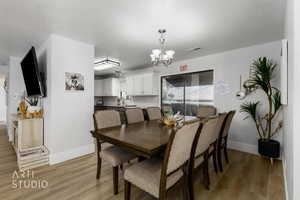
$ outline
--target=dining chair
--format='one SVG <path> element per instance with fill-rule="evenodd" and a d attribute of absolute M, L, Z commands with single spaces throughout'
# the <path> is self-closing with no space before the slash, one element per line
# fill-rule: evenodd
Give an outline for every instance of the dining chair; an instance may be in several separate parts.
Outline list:
<path fill-rule="evenodd" d="M 218 127 L 218 124 L 221 119 L 220 117 L 215 117 L 201 122 L 203 123 L 203 127 L 198 137 L 195 137 L 195 139 L 193 143 L 190 155 L 190 160 L 188 164 L 188 184 L 189 192 L 188 192 L 190 200 L 194 200 L 194 171 L 198 169 L 201 165 L 203 166 L 202 170 L 204 179 L 204 184 L 207 189 L 209 189 L 210 182 L 209 173 L 208 162 L 209 164 L 210 150 L 211 142 L 215 137 L 216 127 Z"/>
<path fill-rule="evenodd" d="M 210 151 L 209 153 L 211 141 L 213 140 L 215 133 L 215 126 L 216 128 L 218 122 L 218 118 L 217 117 L 204 121 L 202 121 L 203 125 L 203 127 L 199 137 L 198 141 L 195 141 L 195 143 L 192 148 L 190 157 L 189 170 L 189 181 L 189 188 L 194 186 L 192 185 L 193 181 L 194 183 L 193 176 L 190 175 L 194 173 L 192 172 L 199 169 L 201 165 L 203 166 L 202 170 L 204 179 L 204 184 L 207 189 L 209 189 L 210 181 L 208 164 L 210 156 Z M 195 193 L 193 193 L 189 195 L 193 195 Z"/>
<path fill-rule="evenodd" d="M 210 142 L 208 158 L 213 158 L 213 163 L 215 172 L 218 173 L 217 155 L 218 140 L 220 133 L 221 131 L 222 133 L 222 127 L 225 122 L 225 121 L 227 114 L 228 113 L 220 113 L 219 115 L 214 117 L 215 121 L 216 119 L 215 126 L 215 127 L 213 131 L 212 132 L 211 140 Z"/>
<path fill-rule="evenodd" d="M 130 108 L 125 111 L 127 122 L 127 124 L 131 124 L 135 123 L 142 122 L 145 120 L 143 110 L 140 108 Z"/>
<path fill-rule="evenodd" d="M 229 131 L 232 121 L 232 120 L 234 116 L 236 111 L 232 110 L 227 114 L 223 124 L 222 131 L 220 131 L 217 148 L 218 166 L 221 172 L 223 172 L 222 159 L 222 151 L 223 151 L 226 162 L 227 163 L 229 163 L 229 161 L 227 149 L 227 143 Z"/>
<path fill-rule="evenodd" d="M 170 137 L 165 152 L 164 157 L 162 158 L 158 156 L 138 163 L 133 165 L 126 169 L 124 174 L 125 184 L 125 200 L 130 200 L 131 186 L 132 184 L 138 187 L 157 198 L 161 200 L 165 200 L 167 196 L 168 191 L 183 180 L 183 183 L 186 183 L 187 177 L 185 167 L 189 159 L 192 145 L 193 141 L 197 134 L 199 135 L 202 125 L 199 120 L 198 121 L 184 125 L 181 129 L 170 129 Z M 187 194 L 187 184 L 183 184 L 183 189 Z"/>
<path fill-rule="evenodd" d="M 118 111 L 112 110 L 102 110 L 100 111 L 96 111 L 93 116 L 94 120 L 95 131 L 91 131 L 97 142 L 97 173 L 96 178 L 99 179 L 101 174 L 101 170 L 102 160 L 103 159 L 109 163 L 113 168 L 113 182 L 114 194 L 118 194 L 118 183 L 119 165 L 121 169 L 122 167 L 124 162 L 125 163 L 137 157 L 135 155 L 120 148 L 116 146 L 112 145 L 107 147 L 102 150 L 101 145 L 102 143 L 100 139 L 97 135 L 96 131 L 100 131 L 104 129 L 121 126 L 121 124 L 120 115 Z"/>
<path fill-rule="evenodd" d="M 158 120 L 162 118 L 162 116 L 161 109 L 158 107 L 150 107 L 146 108 L 146 109 L 149 120 Z"/>
<path fill-rule="evenodd" d="M 216 107 L 209 105 L 201 105 L 198 107 L 197 116 L 198 117 L 201 119 L 204 119 L 208 117 L 210 117 L 216 115 L 217 111 Z"/>

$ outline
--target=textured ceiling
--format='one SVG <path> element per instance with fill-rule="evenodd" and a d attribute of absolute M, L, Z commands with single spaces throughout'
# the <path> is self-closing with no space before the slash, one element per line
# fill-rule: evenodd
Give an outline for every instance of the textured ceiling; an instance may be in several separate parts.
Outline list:
<path fill-rule="evenodd" d="M 176 50 L 175 58 L 178 60 L 210 54 L 236 48 L 282 39 L 283 35 L 283 22 L 285 0 L 211 0 L 207 1 L 201 0 L 190 0 L 186 1 L 178 0 L 89 0 L 53 0 L 49 1 L 35 0 L 1 0 L 0 5 L 0 63 L 7 62 L 9 56 L 23 56 L 31 45 L 38 46 L 49 37 L 51 33 L 59 34 L 63 36 L 96 45 L 96 57 L 110 56 L 119 59 L 124 69 L 144 67 L 151 65 L 149 55 L 152 49 L 158 47 L 158 28 L 167 28 L 167 47 Z M 201 46 L 201 50 L 193 53 L 188 50 Z"/>

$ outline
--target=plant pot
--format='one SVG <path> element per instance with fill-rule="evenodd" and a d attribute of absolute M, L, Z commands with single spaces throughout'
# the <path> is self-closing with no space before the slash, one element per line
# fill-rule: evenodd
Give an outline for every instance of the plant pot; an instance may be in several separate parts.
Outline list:
<path fill-rule="evenodd" d="M 272 140 L 267 140 L 259 139 L 258 142 L 258 151 L 260 155 L 265 156 L 271 158 L 279 158 L 280 154 L 280 143 L 278 141 Z"/>

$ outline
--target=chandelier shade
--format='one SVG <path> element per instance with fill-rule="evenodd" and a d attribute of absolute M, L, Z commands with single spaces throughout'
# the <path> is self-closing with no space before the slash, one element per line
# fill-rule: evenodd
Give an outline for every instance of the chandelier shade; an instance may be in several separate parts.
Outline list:
<path fill-rule="evenodd" d="M 155 65 L 157 65 L 162 64 L 166 66 L 170 65 L 173 61 L 175 52 L 174 50 L 169 50 L 165 51 L 165 40 L 166 42 L 164 35 L 166 32 L 166 30 L 165 29 L 161 29 L 157 32 L 159 32 L 161 36 L 160 35 L 159 41 L 160 45 L 160 49 L 154 49 L 152 50 L 152 54 L 150 55 L 152 64 Z"/>

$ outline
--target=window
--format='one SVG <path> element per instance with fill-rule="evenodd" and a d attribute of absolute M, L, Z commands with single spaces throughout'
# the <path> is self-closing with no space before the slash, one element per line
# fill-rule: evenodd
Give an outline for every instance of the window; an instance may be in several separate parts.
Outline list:
<path fill-rule="evenodd" d="M 161 77 L 161 105 L 164 110 L 171 110 L 175 113 L 179 111 L 181 114 L 195 116 L 197 113 L 197 109 L 199 105 L 213 105 L 214 99 L 213 71 L 214 70 L 208 70 L 210 71 L 205 71 L 174 75 L 166 76 Z"/>

